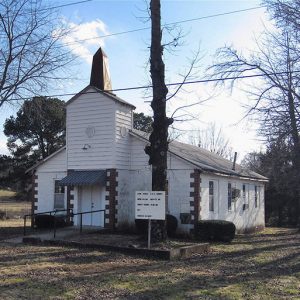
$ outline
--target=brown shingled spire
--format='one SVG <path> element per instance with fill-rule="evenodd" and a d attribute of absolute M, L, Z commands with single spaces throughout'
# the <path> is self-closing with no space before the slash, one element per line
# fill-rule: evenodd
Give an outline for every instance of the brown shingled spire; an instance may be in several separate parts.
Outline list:
<path fill-rule="evenodd" d="M 112 88 L 109 71 L 108 60 L 107 56 L 104 52 L 100 47 L 93 57 L 92 69 L 91 70 L 90 85 L 91 85 L 102 90 L 108 91 L 112 90 Z"/>

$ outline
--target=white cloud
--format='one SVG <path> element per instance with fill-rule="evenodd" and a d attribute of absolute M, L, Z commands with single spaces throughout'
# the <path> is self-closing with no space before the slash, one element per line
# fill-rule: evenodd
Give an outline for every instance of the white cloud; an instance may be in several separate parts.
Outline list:
<path fill-rule="evenodd" d="M 62 38 L 62 42 L 77 56 L 83 59 L 89 64 L 91 64 L 93 55 L 95 51 L 90 48 L 94 46 L 100 47 L 104 47 L 104 39 L 100 38 L 101 36 L 109 34 L 106 24 L 102 21 L 96 18 L 96 20 L 89 22 L 78 24 L 71 22 L 65 22 L 67 27 L 71 29 L 71 31 L 69 34 Z"/>
<path fill-rule="evenodd" d="M 7 155 L 9 154 L 8 150 L 6 146 L 6 142 L 8 142 L 4 139 L 0 139 L 0 156 L 1 154 L 3 155 Z"/>

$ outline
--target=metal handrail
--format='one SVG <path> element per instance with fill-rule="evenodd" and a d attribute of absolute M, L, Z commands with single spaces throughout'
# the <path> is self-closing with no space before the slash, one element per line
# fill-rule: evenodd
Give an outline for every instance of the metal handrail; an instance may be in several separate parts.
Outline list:
<path fill-rule="evenodd" d="M 73 209 L 59 209 L 55 210 L 49 211 L 39 213 L 29 214 L 24 215 L 24 217 L 27 216 L 25 217 L 39 215 L 44 214 L 48 214 L 52 215 L 50 214 L 53 213 L 64 211 L 70 211 Z"/>
<path fill-rule="evenodd" d="M 62 215 L 58 217 L 72 217 L 72 218 L 76 215 L 80 215 L 80 235 L 82 232 L 82 215 L 90 213 L 88 214 L 90 214 L 98 212 L 105 212 L 105 210 L 103 209 L 99 210 L 95 210 L 82 212 L 74 213 L 72 211 L 72 213 L 68 215 L 68 214 L 64 216 Z M 54 239 L 56 236 L 56 222 L 54 218 Z"/>
<path fill-rule="evenodd" d="M 26 225 L 27 217 L 33 217 L 39 215 L 49 214 L 51 217 L 52 213 L 56 214 L 57 212 L 72 211 L 72 209 L 58 209 L 56 210 L 48 211 L 39 213 L 29 214 L 24 215 L 24 225 L 23 234 L 25 237 L 26 233 Z"/>
<path fill-rule="evenodd" d="M 63 217 L 68 218 L 68 217 L 72 218 L 76 215 L 80 215 L 80 235 L 82 232 L 82 215 L 86 214 L 90 214 L 98 212 L 104 212 L 105 214 L 105 209 L 88 211 L 82 212 L 74 213 L 72 209 L 68 209 L 64 210 L 56 210 L 59 211 L 71 211 L 71 213 L 68 213 L 63 215 L 59 215 L 56 217 Z M 26 234 L 26 217 L 28 216 L 32 216 L 50 213 L 51 216 L 51 213 L 56 213 L 56 211 L 50 211 L 48 212 L 44 212 L 35 214 L 25 215 L 24 218 L 24 237 Z M 55 239 L 56 235 L 57 228 L 56 223 L 56 218 L 54 218 L 53 231 L 53 236 Z"/>

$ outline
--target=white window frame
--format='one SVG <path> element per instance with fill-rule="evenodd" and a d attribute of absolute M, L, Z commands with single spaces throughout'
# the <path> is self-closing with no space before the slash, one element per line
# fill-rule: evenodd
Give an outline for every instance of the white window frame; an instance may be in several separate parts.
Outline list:
<path fill-rule="evenodd" d="M 254 187 L 254 204 L 255 208 L 258 208 L 259 206 L 259 188 L 256 184 Z"/>
<path fill-rule="evenodd" d="M 53 209 L 56 210 L 61 210 L 65 209 L 65 186 L 60 186 L 56 184 L 61 180 L 59 179 L 54 179 L 54 196 Z M 63 205 L 57 205 L 57 201 L 62 201 Z M 59 192 L 57 192 L 57 187 L 58 189 Z"/>
<path fill-rule="evenodd" d="M 215 182 L 213 180 L 209 180 L 208 194 L 209 200 L 209 212 L 214 212 L 215 210 Z M 212 189 L 211 188 L 211 183 L 212 185 Z M 212 193 L 211 195 L 211 190 L 212 192 Z"/>
<path fill-rule="evenodd" d="M 232 183 L 230 182 L 228 182 L 227 187 L 227 207 L 228 211 L 232 212 L 232 201 L 233 203 L 232 198 Z M 230 201 L 230 207 L 229 204 L 229 199 Z M 230 189 L 229 187 L 230 185 Z"/>
<path fill-rule="evenodd" d="M 245 210 L 248 210 L 249 208 L 249 184 L 245 183 L 243 183 L 242 186 L 242 193 L 243 205 L 245 205 Z"/>

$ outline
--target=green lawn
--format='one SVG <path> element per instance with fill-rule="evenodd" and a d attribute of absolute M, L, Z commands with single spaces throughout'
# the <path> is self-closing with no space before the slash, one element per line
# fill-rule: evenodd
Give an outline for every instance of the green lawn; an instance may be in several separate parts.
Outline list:
<path fill-rule="evenodd" d="M 59 247 L 25 246 L 16 246 L 0 245 L 0 299 L 7 299 L 273 299 L 300 299 L 300 234 L 292 230 L 282 230 L 272 229 L 260 234 L 245 236 L 239 236 L 232 244 L 213 244 L 211 253 L 206 254 L 180 261 L 173 261 L 169 262 L 131 257 L 115 253 Z"/>

